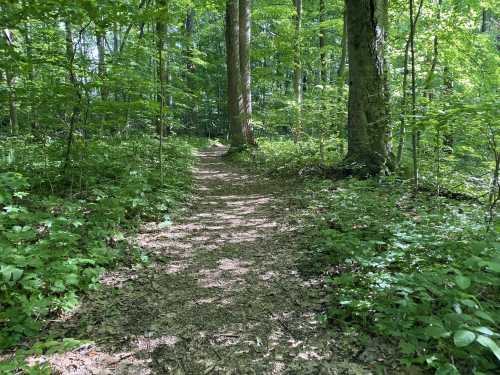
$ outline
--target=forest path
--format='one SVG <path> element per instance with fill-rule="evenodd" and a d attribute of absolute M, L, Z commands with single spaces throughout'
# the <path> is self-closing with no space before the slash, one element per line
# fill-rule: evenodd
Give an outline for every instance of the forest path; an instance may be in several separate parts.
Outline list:
<path fill-rule="evenodd" d="M 286 202 L 287 188 L 261 176 L 249 175 L 220 158 L 225 149 L 213 148 L 199 153 L 199 161 L 194 171 L 196 186 L 195 196 L 184 214 L 172 225 L 163 229 L 156 224 L 148 225 L 139 235 L 138 242 L 152 261 L 146 266 L 119 269 L 104 275 L 102 288 L 89 296 L 79 311 L 63 324 L 65 336 L 90 338 L 97 344 L 82 347 L 72 352 L 44 358 L 60 373 L 69 374 L 368 374 L 361 367 L 342 359 L 343 343 L 336 333 L 323 329 L 317 318 L 321 305 L 321 287 L 313 281 L 300 279 L 295 263 L 298 256 L 295 231 L 286 220 L 290 212 Z"/>

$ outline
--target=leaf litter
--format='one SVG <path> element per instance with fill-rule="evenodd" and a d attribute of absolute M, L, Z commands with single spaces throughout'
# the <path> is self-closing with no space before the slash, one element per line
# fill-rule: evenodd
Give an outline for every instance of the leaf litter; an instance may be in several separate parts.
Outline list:
<path fill-rule="evenodd" d="M 321 324 L 319 320 L 325 295 L 323 284 L 320 280 L 302 280 L 296 266 L 300 251 L 296 245 L 298 233 L 290 223 L 286 199 L 287 193 L 294 188 L 241 170 L 222 159 L 224 149 L 216 148 L 199 152 L 199 161 L 194 171 L 196 192 L 186 211 L 170 225 L 150 223 L 144 226 L 136 241 L 150 260 L 150 264 L 118 269 L 104 274 L 101 289 L 89 294 L 71 316 L 54 324 L 52 329 L 55 335 L 82 338 L 94 342 L 69 352 L 30 358 L 31 363 L 46 364 L 57 374 L 344 374 L 352 375 L 372 373 L 367 367 L 353 359 L 360 350 L 349 335 Z"/>

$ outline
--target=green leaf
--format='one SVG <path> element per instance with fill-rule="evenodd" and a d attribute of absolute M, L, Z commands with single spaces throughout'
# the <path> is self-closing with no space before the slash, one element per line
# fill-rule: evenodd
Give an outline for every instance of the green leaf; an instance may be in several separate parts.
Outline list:
<path fill-rule="evenodd" d="M 471 283 L 471 281 L 469 278 L 462 275 L 459 275 L 455 277 L 455 282 L 459 288 L 464 290 L 470 287 Z"/>
<path fill-rule="evenodd" d="M 62 280 L 56 280 L 51 288 L 52 291 L 57 292 L 62 292 L 66 290 L 66 288 Z"/>
<path fill-rule="evenodd" d="M 449 332 L 441 326 L 429 326 L 425 328 L 424 333 L 425 335 L 436 339 L 449 336 Z"/>
<path fill-rule="evenodd" d="M 483 327 L 478 327 L 474 328 L 475 331 L 483 334 L 488 336 L 492 336 L 496 335 L 490 328 L 482 326 Z"/>
<path fill-rule="evenodd" d="M 483 311 L 479 310 L 477 311 L 475 311 L 475 315 L 494 324 L 496 324 L 495 320 L 487 313 Z"/>
<path fill-rule="evenodd" d="M 435 373 L 435 375 L 460 375 L 460 373 L 456 367 L 454 365 L 450 364 L 445 364 L 447 365 L 440 366 Z"/>
<path fill-rule="evenodd" d="M 413 354 L 416 350 L 417 349 L 415 345 L 413 343 L 404 341 L 401 341 L 400 344 L 400 348 L 403 354 Z"/>
<path fill-rule="evenodd" d="M 481 345 L 485 347 L 490 349 L 492 353 L 496 356 L 499 361 L 500 359 L 500 348 L 496 343 L 495 341 L 488 337 L 483 335 L 479 335 L 477 339 L 477 342 Z"/>
<path fill-rule="evenodd" d="M 10 265 L 5 265 L 7 266 L 1 266 L 0 269 L 0 273 L 3 277 L 4 281 L 10 283 L 14 283 L 21 279 L 22 276 L 24 271 L 21 269 L 14 267 Z"/>
<path fill-rule="evenodd" d="M 485 264 L 488 268 L 490 270 L 494 272 L 500 273 L 500 262 L 495 262 L 489 261 L 491 262 L 485 262 Z"/>
<path fill-rule="evenodd" d="M 463 347 L 467 346 L 473 342 L 476 338 L 476 336 L 473 332 L 466 330 L 460 330 L 455 332 L 454 337 L 454 344 L 458 347 Z"/>

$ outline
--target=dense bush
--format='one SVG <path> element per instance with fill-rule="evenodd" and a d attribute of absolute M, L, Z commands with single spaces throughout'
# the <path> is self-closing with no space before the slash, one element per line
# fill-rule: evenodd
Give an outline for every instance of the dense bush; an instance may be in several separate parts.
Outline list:
<path fill-rule="evenodd" d="M 65 149 L 61 143 L 48 140 L 44 145 L 29 143 L 29 139 L 8 140 L 0 146 L 6 152 L 0 164 L 0 349 L 14 345 L 24 337 L 35 333 L 48 315 L 73 307 L 77 302 L 77 294 L 96 285 L 101 271 L 115 263 L 130 245 L 125 239 L 126 230 L 134 229 L 141 220 L 167 218 L 170 211 L 187 193 L 191 185 L 190 167 L 192 160 L 191 146 L 186 140 L 167 141 L 164 147 L 164 176 L 159 175 L 158 142 L 143 137 L 124 140 L 77 141 L 70 164 L 64 165 Z"/>
<path fill-rule="evenodd" d="M 487 373 L 497 368 L 500 355 L 498 344 L 500 337 L 500 243 L 495 232 L 484 225 L 484 211 L 482 207 L 425 195 L 415 198 L 393 182 L 351 181 L 334 183 L 325 180 L 318 189 L 318 182 L 312 184 L 306 197 L 309 211 L 316 219 L 308 243 L 309 271 L 320 271 L 327 275 L 330 297 L 327 318 L 336 324 L 343 321 L 349 325 L 362 326 L 365 332 L 389 337 L 399 345 L 402 365 L 420 364 L 435 369 L 437 374 L 476 374 Z"/>
<path fill-rule="evenodd" d="M 234 156 L 235 160 L 247 165 L 249 164 L 263 172 L 270 175 L 282 176 L 286 176 L 306 174 L 311 171 L 331 165 L 336 159 L 338 160 L 342 145 L 338 144 L 336 139 L 327 139 L 322 144 L 318 139 L 310 138 L 308 140 L 295 143 L 292 140 L 288 139 L 278 141 L 274 140 L 258 139 L 258 149 L 250 149 Z"/>
<path fill-rule="evenodd" d="M 499 223 L 487 225 L 485 205 L 477 197 L 484 197 L 488 190 L 487 179 L 468 179 L 466 174 L 447 170 L 445 180 L 443 171 L 439 181 L 456 200 L 437 196 L 433 187 L 437 179 L 427 169 L 422 181 L 425 190 L 434 194 L 421 192 L 415 198 L 406 179 L 412 174 L 403 167 L 396 176 L 364 181 L 353 179 L 338 181 L 305 179 L 306 188 L 298 190 L 293 203 L 305 209 L 305 239 L 302 245 L 306 250 L 301 267 L 303 273 L 325 274 L 330 295 L 325 318 L 336 325 L 341 322 L 369 335 L 388 338 L 400 349 L 400 366 L 420 365 L 435 370 L 437 374 L 483 374 L 498 368 L 500 331 L 500 243 L 498 239 Z M 340 160 L 330 144 L 327 154 L 331 158 L 322 163 L 317 142 L 261 141 L 259 150 L 242 155 L 238 161 L 272 175 L 296 175 L 308 170 L 317 171 Z M 463 163 L 473 161 L 457 152 L 446 156 Z M 484 176 L 486 170 L 481 159 L 474 164 L 477 173 Z M 433 159 L 431 154 L 424 161 L 425 167 Z"/>

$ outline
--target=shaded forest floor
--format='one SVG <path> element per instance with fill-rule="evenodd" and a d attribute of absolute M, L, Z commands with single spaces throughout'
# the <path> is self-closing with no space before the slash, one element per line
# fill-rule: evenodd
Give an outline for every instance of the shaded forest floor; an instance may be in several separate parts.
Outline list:
<path fill-rule="evenodd" d="M 56 336 L 87 339 L 93 342 L 66 353 L 32 358 L 32 362 L 49 364 L 57 373 L 68 374 L 218 374 L 286 373 L 291 374 L 369 374 L 368 370 L 348 359 L 360 352 L 349 335 L 326 328 L 317 320 L 323 308 L 324 290 L 321 280 L 303 280 L 296 266 L 301 251 L 297 245 L 297 229 L 288 218 L 293 214 L 286 199 L 294 188 L 260 176 L 250 175 L 227 162 L 221 157 L 225 150 L 221 148 L 212 148 L 199 153 L 199 160 L 194 171 L 196 187 L 193 199 L 172 225 L 150 224 L 144 227 L 137 239 L 150 261 L 144 265 L 119 268 L 104 275 L 101 288 L 87 296 L 78 310 L 63 320 L 51 324 Z"/>

